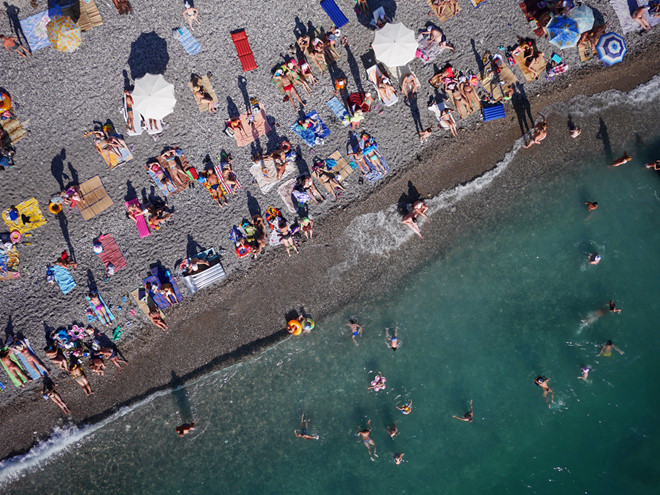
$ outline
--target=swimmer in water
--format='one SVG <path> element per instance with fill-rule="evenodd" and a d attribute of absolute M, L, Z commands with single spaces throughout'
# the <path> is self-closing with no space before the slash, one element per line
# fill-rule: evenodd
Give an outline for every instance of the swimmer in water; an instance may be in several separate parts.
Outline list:
<path fill-rule="evenodd" d="M 598 208 L 598 203 L 596 202 L 586 201 L 585 204 L 586 208 L 588 213 L 590 213 Z"/>
<path fill-rule="evenodd" d="M 397 409 L 405 415 L 409 415 L 412 411 L 412 400 L 407 403 L 405 403 L 401 406 L 396 406 Z"/>
<path fill-rule="evenodd" d="M 655 160 L 655 161 L 645 164 L 645 168 L 652 169 L 656 171 L 659 171 L 660 169 L 660 160 Z"/>
<path fill-rule="evenodd" d="M 403 461 L 403 459 L 404 453 L 396 453 L 393 458 L 394 462 L 396 465 L 400 465 Z"/>
<path fill-rule="evenodd" d="M 549 386 L 549 379 L 545 377 L 541 376 L 537 376 L 534 381 L 536 385 L 542 388 L 543 392 L 543 397 L 550 408 L 550 402 L 554 403 L 554 394 L 552 390 Z M 551 399 L 548 403 L 548 394 L 550 394 Z"/>
<path fill-rule="evenodd" d="M 466 412 L 463 417 L 461 417 L 454 415 L 452 417 L 459 420 L 466 422 L 472 422 L 473 420 L 473 402 L 474 401 L 470 400 L 470 411 Z"/>
<path fill-rule="evenodd" d="M 624 150 L 624 154 L 613 162 L 611 165 L 613 167 L 617 167 L 629 162 L 632 160 L 632 157 L 627 154 Z"/>
<path fill-rule="evenodd" d="M 588 381 L 588 376 L 591 369 L 589 366 L 582 366 L 581 369 L 582 375 L 577 378 L 586 382 Z"/>
<path fill-rule="evenodd" d="M 359 345 L 356 340 L 356 337 L 362 335 L 362 329 L 363 329 L 362 325 L 357 324 L 354 319 L 349 319 L 349 321 L 346 325 L 350 328 L 351 332 L 351 337 L 355 345 L 357 346 Z"/>
<path fill-rule="evenodd" d="M 599 356 L 610 357 L 612 354 L 612 349 L 613 349 L 617 351 L 622 355 L 625 353 L 613 344 L 611 340 L 608 340 L 601 350 L 597 356 L 598 357 Z"/>
<path fill-rule="evenodd" d="M 386 428 L 386 430 L 387 432 L 390 437 L 390 438 L 394 439 L 394 438 L 398 433 L 398 429 L 395 424 L 393 424 Z"/>
<path fill-rule="evenodd" d="M 180 437 L 184 436 L 195 429 L 195 423 L 194 421 L 189 424 L 184 424 L 177 427 L 176 426 L 176 431 Z"/>
<path fill-rule="evenodd" d="M 611 313 L 621 313 L 621 309 L 617 309 L 616 307 L 616 303 L 612 300 L 610 300 L 608 304 L 608 308 Z"/>
<path fill-rule="evenodd" d="M 308 429 L 307 431 L 308 424 L 308 420 L 306 420 L 303 413 L 301 417 L 300 428 L 300 432 L 294 429 L 294 434 L 297 438 L 301 438 L 307 440 L 318 440 L 320 436 L 316 435 L 312 435 L 308 434 Z"/>
<path fill-rule="evenodd" d="M 393 336 L 390 336 L 388 327 L 387 329 L 386 327 L 386 342 L 388 346 L 389 347 L 394 351 L 398 350 L 397 349 L 401 344 L 401 343 L 397 336 L 398 327 L 395 327 Z"/>
<path fill-rule="evenodd" d="M 376 447 L 374 441 L 370 437 L 371 425 L 369 420 L 367 429 L 358 429 L 356 435 L 360 436 L 365 446 L 368 450 L 370 456 L 373 462 L 373 456 L 378 457 L 376 453 Z M 373 455 L 371 451 L 371 447 L 373 447 Z"/>
<path fill-rule="evenodd" d="M 589 264 L 594 265 L 596 265 L 600 263 L 601 259 L 601 257 L 599 253 L 595 252 L 596 253 L 592 253 L 588 256 L 588 260 Z"/>

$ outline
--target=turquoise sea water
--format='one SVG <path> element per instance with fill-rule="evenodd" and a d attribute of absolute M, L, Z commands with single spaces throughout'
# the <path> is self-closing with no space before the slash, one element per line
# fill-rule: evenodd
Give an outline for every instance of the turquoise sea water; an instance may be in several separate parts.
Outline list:
<path fill-rule="evenodd" d="M 636 159 L 620 169 L 607 168 L 602 158 L 576 160 L 570 172 L 530 187 L 492 222 L 475 232 L 458 238 L 453 248 L 416 272 L 393 291 L 359 302 L 333 317 L 319 320 L 313 334 L 292 338 L 240 365 L 210 374 L 174 392 L 160 394 L 97 425 L 81 430 L 58 431 L 51 444 L 43 444 L 30 455 L 0 464 L 3 493 L 204 494 L 208 493 L 285 494 L 293 493 L 336 494 L 370 493 L 423 494 L 489 493 L 584 494 L 656 493 L 660 483 L 657 411 L 660 406 L 655 380 L 660 374 L 657 315 L 660 309 L 659 266 L 656 253 L 660 240 L 660 175 L 642 168 L 641 163 L 660 156 L 660 135 L 648 136 L 628 150 Z M 378 454 L 373 463 L 355 432 L 370 419 Z M 549 409 L 532 380 L 538 375 L 548 376 L 556 401 Z M 303 441 L 293 436 L 303 411 L 310 420 L 309 430 L 321 436 L 318 441 Z M 384 328 L 397 328 L 402 345 L 395 353 L 385 345 Z M 345 321 L 355 316 L 366 328 L 354 346 Z M 610 338 L 626 354 L 597 358 L 601 345 Z M 174 427 L 195 417 L 198 428 L 184 439 L 177 438 Z M 387 378 L 387 390 L 375 393 L 367 388 L 378 370 Z M 623 313 L 593 316 L 613 298 Z M 466 412 L 470 398 L 474 401 L 474 423 L 451 419 Z M 586 264 L 586 255 L 597 250 L 604 260 L 596 267 Z M 587 216 L 582 202 L 597 199 L 601 208 Z M 394 406 L 413 400 L 413 413 L 405 417 Z M 583 364 L 592 368 L 588 383 L 577 379 Z M 384 429 L 395 422 L 400 434 L 392 441 Z M 404 464 L 396 466 L 391 457 L 405 452 Z"/>

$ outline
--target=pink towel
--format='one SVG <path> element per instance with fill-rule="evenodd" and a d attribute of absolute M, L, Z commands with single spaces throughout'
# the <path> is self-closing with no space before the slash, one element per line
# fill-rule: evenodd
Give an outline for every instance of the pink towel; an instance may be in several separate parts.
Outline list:
<path fill-rule="evenodd" d="M 137 220 L 136 224 L 140 237 L 142 238 L 146 237 L 150 235 L 150 231 L 144 216 L 140 216 Z M 139 207 L 139 202 L 137 198 L 132 200 L 125 203 L 127 209 L 130 205 L 137 204 Z"/>

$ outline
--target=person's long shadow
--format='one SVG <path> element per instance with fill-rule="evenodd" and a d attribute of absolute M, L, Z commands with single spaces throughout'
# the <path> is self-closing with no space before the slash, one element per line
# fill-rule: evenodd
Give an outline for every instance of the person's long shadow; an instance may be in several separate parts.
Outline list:
<path fill-rule="evenodd" d="M 306 35 L 306 29 L 305 25 L 297 15 L 295 18 L 295 26 L 293 30 L 293 33 L 296 38 L 296 40 L 302 36 Z"/>
<path fill-rule="evenodd" d="M 188 258 L 191 258 L 200 253 L 206 250 L 205 248 L 196 241 L 194 239 L 192 234 L 187 234 L 187 240 L 186 253 Z"/>
<path fill-rule="evenodd" d="M 262 213 L 261 208 L 256 198 L 247 190 L 247 205 L 250 216 L 251 217 L 255 215 L 261 215 Z"/>
<path fill-rule="evenodd" d="M 124 200 L 127 202 L 137 198 L 137 193 L 135 189 L 130 180 L 127 180 L 126 184 L 127 190 Z"/>
<path fill-rule="evenodd" d="M 529 132 L 534 123 L 531 111 L 531 107 L 522 84 L 518 83 L 514 88 L 514 92 L 511 101 L 518 119 L 518 123 L 520 127 L 521 134 L 524 135 Z M 527 120 L 529 117 L 529 124 Z"/>
<path fill-rule="evenodd" d="M 603 146 L 606 158 L 608 161 L 612 161 L 613 159 L 612 149 L 607 126 L 601 116 L 599 119 L 599 129 L 596 135 L 596 139 L 603 141 Z"/>
<path fill-rule="evenodd" d="M 405 99 L 405 104 L 410 108 L 412 117 L 417 132 L 419 136 L 424 129 L 421 121 L 421 117 L 418 106 L 417 95 L 411 95 L 406 101 Z"/>
<path fill-rule="evenodd" d="M 413 181 L 408 181 L 407 188 L 408 186 L 407 192 L 402 193 L 397 203 L 397 207 L 398 211 L 402 214 L 406 214 L 409 210 L 409 206 L 413 204 L 420 199 L 421 195 L 416 187 L 412 182 Z"/>
<path fill-rule="evenodd" d="M 298 168 L 299 172 L 299 174 L 309 174 L 309 168 L 307 163 L 303 157 L 302 151 L 300 146 L 298 145 L 296 148 L 296 164 Z"/>
<path fill-rule="evenodd" d="M 70 236 L 68 228 L 68 219 L 66 215 L 62 212 L 57 215 L 57 216 L 62 233 L 62 235 L 67 245 L 67 247 L 70 257 L 74 262 L 76 261 L 75 252 Z"/>
<path fill-rule="evenodd" d="M 92 270 L 88 268 L 87 273 L 88 283 L 88 287 L 90 292 L 98 292 L 98 289 Z"/>
<path fill-rule="evenodd" d="M 356 85 L 358 92 L 363 93 L 364 91 L 360 75 L 360 70 L 356 60 L 348 43 L 344 47 L 346 51 L 347 57 L 347 61 L 349 65 L 350 71 Z"/>
<path fill-rule="evenodd" d="M 69 161 L 67 165 L 71 175 L 71 184 L 74 185 L 79 185 L 79 176 L 77 171 Z"/>
<path fill-rule="evenodd" d="M 15 334 L 14 327 L 12 319 L 12 315 L 10 313 L 7 324 L 5 327 L 4 331 L 6 339 L 15 337 Z"/>
<path fill-rule="evenodd" d="M 128 73 L 125 69 L 122 71 L 124 83 L 124 89 L 130 91 L 132 86 L 130 79 L 129 78 Z"/>
<path fill-rule="evenodd" d="M 169 385 L 172 390 L 172 396 L 176 406 L 179 410 L 183 421 L 193 421 L 193 417 L 191 405 L 186 392 L 183 379 L 178 376 L 174 370 L 170 371 L 172 377 Z"/>
<path fill-rule="evenodd" d="M 242 94 L 244 100 L 245 110 L 249 110 L 251 107 L 249 94 L 247 88 L 247 78 L 241 74 L 238 78 L 238 86 Z"/>
<path fill-rule="evenodd" d="M 239 117 L 240 115 L 240 111 L 239 111 L 237 106 L 234 102 L 232 98 L 229 96 L 226 97 L 227 101 L 227 109 L 228 115 L 230 119 L 235 119 Z"/>
<path fill-rule="evenodd" d="M 64 161 L 66 157 L 66 151 L 63 147 L 59 154 L 54 157 L 51 162 L 51 172 L 53 176 L 57 181 L 61 191 L 65 191 L 64 176 Z M 68 175 L 66 178 L 68 179 Z"/>
<path fill-rule="evenodd" d="M 22 37 L 25 42 L 24 44 L 29 48 L 29 44 L 20 24 L 20 20 L 19 16 L 20 12 L 20 9 L 14 5 L 10 5 L 5 1 L 4 4 L 11 28 L 20 42 L 20 37 Z"/>
<path fill-rule="evenodd" d="M 131 78 L 134 80 L 148 74 L 164 74 L 169 61 L 169 57 L 166 40 L 158 35 L 155 31 L 148 33 L 143 33 L 132 43 L 128 60 L 128 64 L 131 72 Z"/>
<path fill-rule="evenodd" d="M 476 44 L 474 39 L 471 38 L 470 41 L 472 50 L 476 60 L 479 73 L 482 73 L 484 69 L 484 64 L 482 58 L 476 48 Z"/>

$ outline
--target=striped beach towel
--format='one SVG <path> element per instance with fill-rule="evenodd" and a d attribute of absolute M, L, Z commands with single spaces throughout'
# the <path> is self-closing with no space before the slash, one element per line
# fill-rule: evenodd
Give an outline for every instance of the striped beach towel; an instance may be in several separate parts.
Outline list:
<path fill-rule="evenodd" d="M 327 105 L 332 111 L 335 115 L 345 127 L 350 125 L 350 116 L 347 111 L 343 104 L 339 100 L 335 95 L 327 104 Z"/>
<path fill-rule="evenodd" d="M 201 46 L 186 27 L 174 28 L 173 33 L 174 35 L 179 41 L 189 55 L 194 55 L 199 53 L 203 50 Z"/>

